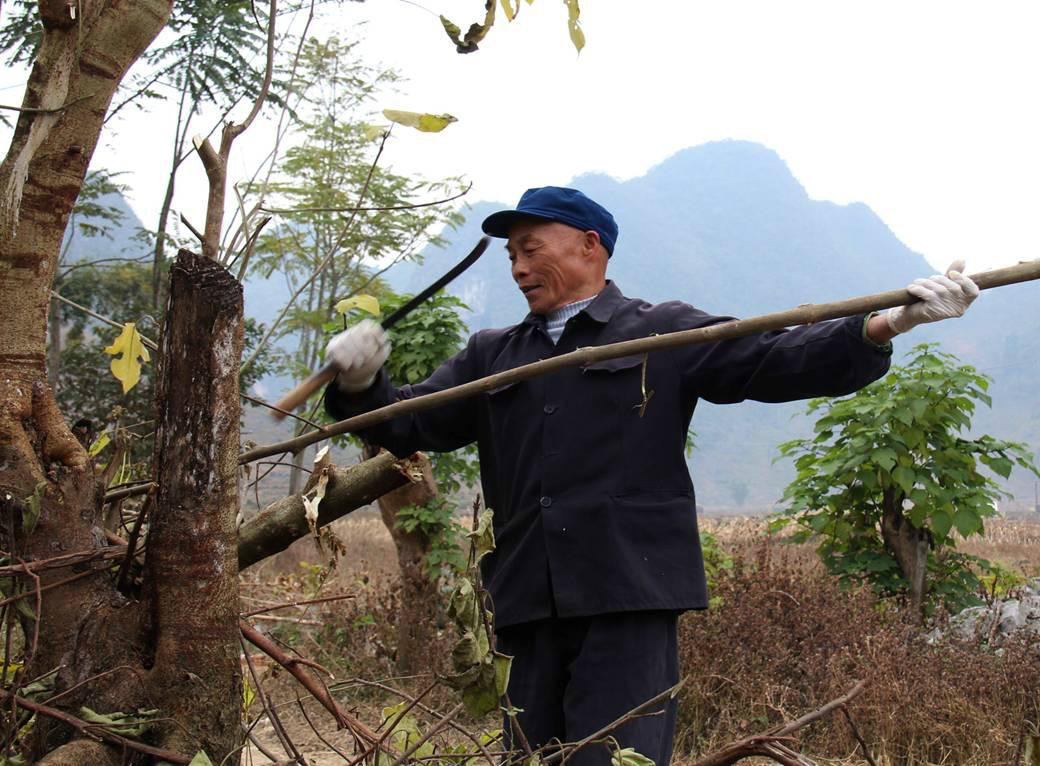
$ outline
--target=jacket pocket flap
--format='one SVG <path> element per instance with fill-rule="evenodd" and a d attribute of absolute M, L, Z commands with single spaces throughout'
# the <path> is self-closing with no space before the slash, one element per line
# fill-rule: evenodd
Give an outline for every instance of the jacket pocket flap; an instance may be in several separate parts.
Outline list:
<path fill-rule="evenodd" d="M 623 357 L 596 362 L 586 365 L 581 368 L 583 372 L 592 371 L 596 371 L 615 372 L 628 369 L 639 366 L 643 363 L 644 356 L 640 354 Z"/>

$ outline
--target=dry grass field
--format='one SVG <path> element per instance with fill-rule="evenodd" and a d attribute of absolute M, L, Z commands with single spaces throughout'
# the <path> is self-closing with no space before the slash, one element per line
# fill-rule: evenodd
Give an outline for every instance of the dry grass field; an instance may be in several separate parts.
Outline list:
<path fill-rule="evenodd" d="M 841 591 L 819 565 L 810 547 L 786 545 L 767 537 L 764 519 L 710 516 L 701 519 L 701 530 L 712 534 L 736 563 L 713 586 L 718 606 L 707 612 L 686 614 L 681 622 L 680 655 L 687 681 L 681 695 L 676 763 L 690 763 L 725 743 L 793 719 L 846 692 L 860 679 L 867 688 L 848 708 L 856 733 L 842 714 L 833 714 L 799 733 L 795 746 L 821 764 L 868 764 L 854 734 L 863 737 L 877 766 L 1034 764 L 1024 759 L 1040 722 L 1040 635 L 995 650 L 979 641 L 926 643 L 923 629 L 896 603 L 879 603 L 870 593 Z M 350 599 L 278 612 L 257 623 L 266 632 L 327 669 L 335 678 L 328 680 L 341 703 L 374 728 L 380 723 L 381 709 L 400 700 L 391 689 L 412 696 L 427 688 L 435 673 L 446 671 L 454 637 L 449 628 L 430 639 L 426 661 L 430 673 L 406 679 L 394 675 L 395 616 L 399 603 L 396 550 L 378 515 L 363 510 L 335 524 L 346 551 L 332 572 L 325 569 L 314 545 L 307 540 L 243 576 L 248 608 L 319 595 L 350 594 Z M 303 706 L 321 737 L 310 727 L 299 705 L 295 686 L 278 668 L 263 663 L 264 686 L 292 739 L 311 765 L 342 763 L 355 752 L 350 736 L 336 730 L 323 710 L 309 703 Z M 996 518 L 988 525 L 987 537 L 964 544 L 963 550 L 995 561 L 1029 578 L 1040 577 L 1040 522 Z M 457 702 L 451 690 L 440 687 L 427 692 L 419 709 L 420 728 Z M 284 759 L 273 729 L 265 719 L 254 732 L 271 754 Z M 496 728 L 498 720 L 471 721 L 462 717 L 458 723 L 470 732 Z M 253 746 L 246 763 L 273 763 Z M 445 741 L 460 742 L 464 734 L 449 729 Z"/>

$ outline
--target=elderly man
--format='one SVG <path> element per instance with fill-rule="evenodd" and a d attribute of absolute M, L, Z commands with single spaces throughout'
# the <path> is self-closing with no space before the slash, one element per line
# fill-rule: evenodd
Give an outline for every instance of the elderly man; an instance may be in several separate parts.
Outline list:
<path fill-rule="evenodd" d="M 882 376 L 890 366 L 890 338 L 920 323 L 961 315 L 979 291 L 954 265 L 946 275 L 918 281 L 908 288 L 922 301 L 891 312 L 596 363 L 505 386 L 481 396 L 389 421 L 361 433 L 401 457 L 417 450 L 449 451 L 477 441 L 485 503 L 493 512 L 497 549 L 483 560 L 483 578 L 494 603 L 498 649 L 515 657 L 508 694 L 531 746 L 583 739 L 678 681 L 676 621 L 681 611 L 706 608 L 708 603 L 692 486 L 684 455 L 685 436 L 698 398 L 725 404 L 750 399 L 770 402 L 848 394 Z M 513 277 L 531 311 L 517 326 L 479 331 L 423 384 L 393 387 L 382 367 L 390 347 L 378 324 L 363 322 L 332 339 L 327 350 L 341 370 L 325 394 L 329 414 L 341 419 L 400 399 L 423 395 L 572 350 L 726 322 L 680 301 L 653 305 L 624 295 L 605 275 L 619 233 L 612 214 L 577 190 L 549 187 L 527 190 L 515 210 L 498 211 L 483 222 L 484 232 L 505 239 Z M 615 733 L 616 740 L 664 765 L 670 760 L 675 721 L 674 701 L 661 714 L 635 719 Z M 576 766 L 610 763 L 608 749 L 591 746 L 570 759 Z"/>

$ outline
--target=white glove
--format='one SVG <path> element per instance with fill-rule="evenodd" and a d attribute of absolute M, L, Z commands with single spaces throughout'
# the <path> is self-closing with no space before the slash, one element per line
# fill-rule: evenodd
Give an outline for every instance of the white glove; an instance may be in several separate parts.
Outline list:
<path fill-rule="evenodd" d="M 962 316 L 968 307 L 979 294 L 979 289 L 973 281 L 961 273 L 964 268 L 964 260 L 958 260 L 951 264 L 945 275 L 934 275 L 929 278 L 917 279 L 905 289 L 921 301 L 905 306 L 900 306 L 889 309 L 885 316 L 889 326 L 895 334 L 905 333 L 917 325 Z"/>
<path fill-rule="evenodd" d="M 391 346 L 387 334 L 379 324 L 372 320 L 365 319 L 332 338 L 326 346 L 326 358 L 334 362 L 339 369 L 337 384 L 342 391 L 349 393 L 363 391 L 371 385 L 383 364 L 390 354 Z"/>

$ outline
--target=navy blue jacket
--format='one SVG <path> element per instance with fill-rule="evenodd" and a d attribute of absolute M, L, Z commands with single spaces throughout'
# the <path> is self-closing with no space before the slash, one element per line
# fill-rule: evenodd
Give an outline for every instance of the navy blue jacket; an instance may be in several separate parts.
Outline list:
<path fill-rule="evenodd" d="M 745 338 L 655 352 L 647 357 L 646 387 L 654 393 L 640 418 L 642 355 L 611 360 L 511 384 L 482 395 L 376 425 L 359 435 L 403 457 L 417 450 L 449 451 L 477 441 L 484 501 L 493 511 L 497 549 L 482 560 L 484 583 L 493 598 L 498 628 L 557 615 L 568 617 L 637 610 L 706 608 L 706 585 L 696 519 L 694 493 L 684 454 L 687 430 L 698 398 L 722 404 L 750 399 L 773 402 L 851 393 L 886 373 L 891 351 L 863 339 L 863 316 Z M 543 318 L 532 314 L 513 327 L 476 332 L 464 348 L 420 384 L 392 387 L 384 370 L 365 393 L 345 395 L 332 383 L 325 394 L 328 412 L 339 420 L 398 400 L 422 395 L 573 350 L 729 321 L 677 301 L 654 305 L 624 297 L 610 281 L 596 299 L 568 322 L 556 346 L 547 335 Z"/>

